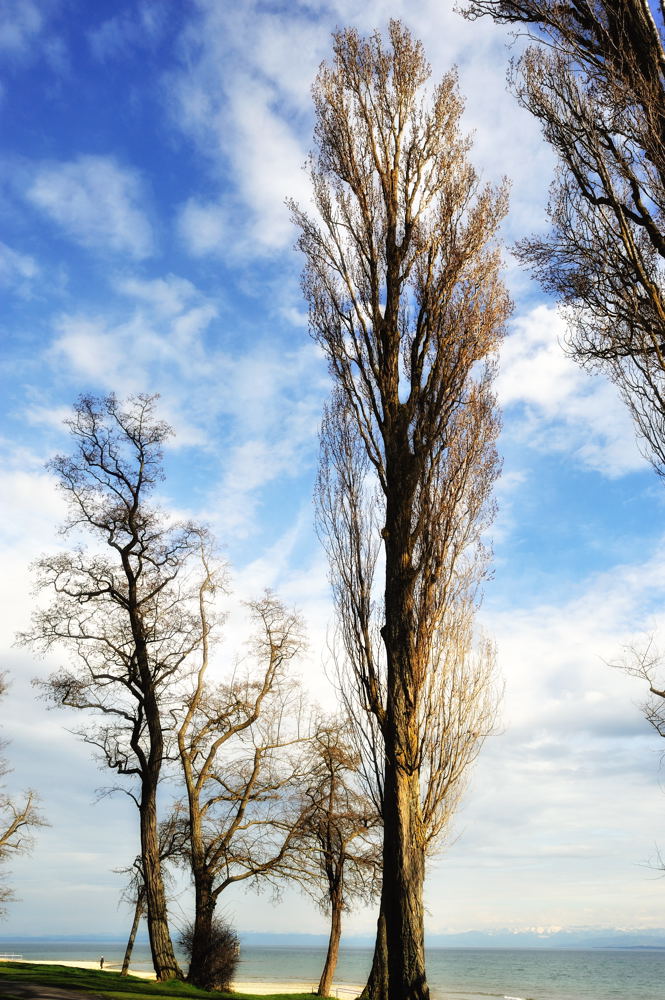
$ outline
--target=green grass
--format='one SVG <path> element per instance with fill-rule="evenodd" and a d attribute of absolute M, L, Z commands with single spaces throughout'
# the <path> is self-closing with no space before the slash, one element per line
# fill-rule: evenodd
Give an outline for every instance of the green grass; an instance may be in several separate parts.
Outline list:
<path fill-rule="evenodd" d="M 83 969 L 65 966 L 3 961 L 0 965 L 0 980 L 31 983 L 75 991 L 79 991 L 97 994 L 113 1000 L 153 1000 L 157 997 L 168 997 L 172 1000 L 190 1000 L 194 998 L 231 997 L 236 1000 L 311 1000 L 311 994 L 281 994 L 257 997 L 251 994 L 208 992 L 177 980 L 158 983 L 130 975 L 122 976 L 117 972 Z"/>

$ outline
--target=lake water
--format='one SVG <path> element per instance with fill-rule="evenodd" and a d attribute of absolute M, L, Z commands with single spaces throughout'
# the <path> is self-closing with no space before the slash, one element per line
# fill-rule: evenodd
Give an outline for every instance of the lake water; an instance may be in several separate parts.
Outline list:
<path fill-rule="evenodd" d="M 452 949 L 429 949 L 427 956 L 428 979 L 433 1000 L 484 1000 L 508 998 L 519 1000 L 662 1000 L 665 995 L 665 950 L 573 950 Z M 312 986 L 317 985 L 324 959 L 324 950 L 316 948 L 264 948 L 242 947 L 238 980 L 311 982 Z M 26 959 L 95 961 L 104 953 L 106 965 L 119 968 L 124 952 L 124 942 L 30 941 L 0 941 L 0 952 L 18 952 Z M 371 949 L 349 948 L 341 951 L 336 978 L 340 985 L 364 982 L 371 963 Z M 151 969 L 149 951 L 144 942 L 135 947 L 133 969 Z M 341 988 L 339 1000 L 347 1000 L 352 994 Z"/>

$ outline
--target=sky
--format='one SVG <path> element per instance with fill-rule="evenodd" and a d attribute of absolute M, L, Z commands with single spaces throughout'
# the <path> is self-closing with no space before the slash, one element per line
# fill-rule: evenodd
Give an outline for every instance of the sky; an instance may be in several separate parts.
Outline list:
<path fill-rule="evenodd" d="M 311 500 L 317 463 L 319 419 L 330 386 L 324 359 L 310 338 L 285 198 L 307 202 L 306 158 L 312 142 L 311 84 L 336 26 L 384 29 L 390 16 L 400 17 L 425 44 L 435 80 L 455 63 L 466 102 L 464 126 L 475 135 L 471 159 L 485 180 L 511 179 L 511 211 L 502 231 L 506 244 L 544 228 L 553 160 L 535 125 L 505 89 L 506 66 L 522 44 L 489 22 L 466 23 L 446 0 L 292 3 L 204 0 L 0 0 L 0 277 L 2 352 L 0 376 L 0 662 L 12 681 L 0 717 L 12 767 L 8 789 L 36 788 L 51 826 L 38 832 L 34 853 L 10 865 L 18 901 L 11 904 L 0 934 L 125 934 L 129 920 L 116 870 L 132 861 L 137 849 L 136 809 L 126 795 L 100 796 L 98 790 L 114 783 L 69 731 L 80 721 L 40 703 L 30 682 L 59 664 L 14 647 L 14 635 L 30 623 L 32 559 L 65 543 L 56 533 L 65 512 L 44 463 L 70 446 L 62 422 L 80 392 L 160 392 L 160 413 L 177 432 L 166 453 L 163 505 L 210 524 L 231 566 L 229 639 L 216 653 L 222 671 L 243 628 L 240 604 L 270 587 L 305 616 L 310 646 L 298 669 L 315 696 L 328 699 L 322 666 L 332 614 L 324 555 L 315 536 Z M 553 304 L 506 251 L 506 280 L 516 304 L 496 383 L 503 414 L 493 577 L 486 587 L 480 624 L 496 640 L 503 695 L 500 730 L 484 747 L 446 851 L 431 862 L 426 885 L 427 932 L 572 927 L 656 928 L 662 926 L 664 884 L 653 869 L 665 812 L 659 741 L 642 716 L 643 685 L 610 666 L 663 627 L 665 524 L 662 486 L 643 457 L 624 406 L 607 380 L 581 371 L 563 352 L 565 325 Z M 285 887 L 281 902 L 241 889 L 224 896 L 222 909 L 240 931 L 325 932 L 326 918 L 294 889 Z M 371 935 L 376 914 L 361 907 L 346 918 L 348 934 Z M 177 925 L 192 908 L 186 882 L 177 884 L 172 912 Z"/>

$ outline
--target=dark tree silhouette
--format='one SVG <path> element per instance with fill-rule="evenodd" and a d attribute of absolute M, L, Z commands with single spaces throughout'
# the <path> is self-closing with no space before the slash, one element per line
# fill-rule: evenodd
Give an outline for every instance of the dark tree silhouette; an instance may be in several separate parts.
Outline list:
<path fill-rule="evenodd" d="M 466 5 L 466 16 L 490 15 L 502 23 L 525 25 L 535 41 L 512 69 L 512 86 L 520 103 L 536 117 L 559 162 L 550 201 L 551 232 L 522 240 L 517 250 L 547 291 L 553 292 L 565 306 L 569 323 L 568 350 L 583 366 L 606 373 L 617 386 L 634 419 L 646 456 L 660 475 L 665 475 L 665 48 L 663 3 L 658 4 L 659 24 L 647 0 L 570 0 L 561 3 L 550 0 L 476 0 Z"/>
<path fill-rule="evenodd" d="M 69 706 L 98 716 L 99 722 L 81 730 L 80 735 L 112 770 L 134 779 L 139 788 L 130 792 L 139 809 L 141 852 L 150 943 L 155 972 L 160 981 L 180 975 L 169 931 L 159 848 L 157 794 L 166 748 L 169 711 L 179 679 L 188 671 L 189 658 L 201 644 L 200 622 L 187 572 L 201 544 L 201 530 L 190 524 L 178 524 L 149 502 L 150 496 L 162 476 L 162 446 L 171 429 L 154 417 L 156 396 L 139 395 L 122 405 L 112 395 L 103 400 L 82 396 L 68 425 L 76 446 L 72 457 L 59 456 L 50 463 L 70 512 L 62 531 L 92 544 L 40 559 L 36 566 L 37 588 L 55 594 L 50 605 L 35 612 L 32 629 L 22 640 L 43 652 L 59 648 L 70 654 L 70 663 L 38 684 L 52 705 Z"/>

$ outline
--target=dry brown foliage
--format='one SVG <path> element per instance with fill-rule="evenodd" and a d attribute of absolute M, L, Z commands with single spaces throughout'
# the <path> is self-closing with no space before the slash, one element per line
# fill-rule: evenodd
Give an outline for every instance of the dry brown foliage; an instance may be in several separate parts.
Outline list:
<path fill-rule="evenodd" d="M 363 39 L 352 28 L 335 33 L 333 62 L 322 66 L 314 86 L 316 152 L 309 163 L 316 214 L 292 207 L 306 264 L 303 280 L 312 333 L 326 354 L 334 381 L 333 398 L 324 420 L 322 469 L 318 494 L 320 519 L 331 557 L 333 583 L 344 647 L 355 677 L 363 710 L 371 716 L 382 743 L 374 767 L 380 779 L 384 837 L 383 907 L 386 919 L 391 1000 L 428 996 L 424 965 L 422 890 L 426 849 L 437 824 L 436 785 L 443 761 L 426 761 L 427 730 L 440 718 L 440 706 L 431 714 L 430 698 L 441 699 L 433 673 L 441 666 L 446 632 L 461 634 L 461 622 L 470 614 L 487 562 L 480 537 L 492 516 L 491 492 L 498 470 L 495 442 L 499 426 L 492 389 L 496 352 L 511 305 L 499 277 L 500 256 L 494 238 L 507 206 L 506 187 L 481 186 L 466 157 L 470 144 L 458 129 L 462 105 L 454 72 L 447 74 L 427 97 L 425 86 L 431 73 L 421 46 L 398 21 L 391 21 L 386 44 L 378 33 Z M 373 579 L 379 559 L 385 576 L 378 608 Z M 422 794 L 423 781 L 434 791 L 430 799 Z"/>

